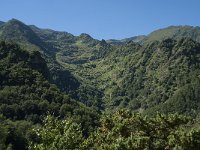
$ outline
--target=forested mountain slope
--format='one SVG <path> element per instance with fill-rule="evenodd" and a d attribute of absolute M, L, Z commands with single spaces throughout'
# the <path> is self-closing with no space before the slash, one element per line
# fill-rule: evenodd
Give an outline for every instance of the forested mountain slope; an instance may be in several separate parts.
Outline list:
<path fill-rule="evenodd" d="M 0 28 L 0 38 L 6 40 L 12 40 L 18 42 L 22 47 L 29 48 L 33 51 L 40 51 L 42 57 L 46 60 L 49 73 L 49 81 L 56 84 L 61 90 L 71 94 L 72 97 L 82 102 L 99 110 L 105 110 L 109 112 L 119 108 L 128 108 L 134 111 L 145 112 L 151 114 L 156 110 L 166 112 L 176 112 L 197 115 L 199 110 L 199 45 L 199 27 L 183 26 L 173 26 L 153 32 L 147 36 L 140 36 L 133 38 L 127 38 L 123 44 L 110 44 L 103 40 L 99 41 L 84 33 L 79 36 L 75 36 L 67 32 L 63 32 L 46 29 L 41 29 L 33 25 L 28 26 L 15 19 L 3 24 Z M 133 41 L 139 39 L 139 43 Z"/>
<path fill-rule="evenodd" d="M 99 84 L 101 86 L 105 85 L 105 94 L 109 110 L 112 110 L 113 107 L 117 107 L 122 108 L 127 107 L 132 110 L 137 110 L 141 112 L 151 109 L 155 114 L 155 105 L 159 111 L 170 112 L 175 112 L 192 114 L 192 113 L 196 114 L 199 109 L 199 85 L 200 77 L 199 79 L 200 71 L 200 44 L 190 39 L 182 39 L 177 41 L 169 39 L 159 42 L 154 42 L 142 47 L 138 44 L 132 43 L 116 48 L 107 55 L 106 59 L 98 62 L 96 67 L 98 71 L 96 74 L 100 72 L 104 72 L 99 77 L 101 80 L 103 85 Z"/>
<path fill-rule="evenodd" d="M 68 117 L 74 119 L 72 120 L 78 123 L 81 123 L 84 133 L 87 134 L 96 124 L 98 120 L 98 116 L 97 112 L 72 99 L 69 95 L 62 93 L 56 86 L 49 83 L 47 79 L 49 78 L 49 71 L 46 64 L 45 60 L 43 59 L 38 51 L 29 52 L 20 48 L 18 45 L 10 43 L 1 42 L 0 45 L 0 115 L 0 133 L 2 140 L 0 140 L 0 149 L 4 149 L 3 147 L 11 143 L 14 149 L 25 149 L 28 143 L 27 142 L 28 138 L 32 138 L 29 132 L 30 128 L 36 124 L 41 123 L 43 119 L 47 114 L 51 114 L 55 116 L 59 116 L 60 118 L 64 118 Z"/>
<path fill-rule="evenodd" d="M 54 147 L 60 149 L 65 149 L 70 147 L 73 149 L 124 149 L 140 148 L 162 149 L 166 148 L 199 149 L 194 145 L 199 145 L 199 130 L 195 129 L 199 127 L 200 107 L 200 33 L 199 27 L 183 26 L 173 26 L 153 32 L 147 36 L 138 36 L 121 40 L 97 40 L 85 33 L 75 36 L 67 32 L 56 31 L 49 29 L 41 29 L 33 25 L 27 25 L 15 19 L 5 22 L 0 22 L 0 137 L 0 149 L 12 148 L 15 149 L 28 149 L 28 145 L 35 148 Z M 189 118 L 177 115 L 167 115 L 171 113 L 185 114 Z M 102 112 L 106 113 L 99 119 Z M 120 109 L 127 109 L 130 111 L 125 111 Z M 139 112 L 142 114 L 132 113 L 134 112 Z"/>
<path fill-rule="evenodd" d="M 22 47 L 29 50 L 30 51 L 39 51 L 42 55 L 42 57 L 46 60 L 49 71 L 50 72 L 49 79 L 50 82 L 56 84 L 61 90 L 69 93 L 75 98 L 81 101 L 87 103 L 88 99 L 93 99 L 88 104 L 89 106 L 96 105 L 100 101 L 97 97 L 96 103 L 95 101 L 93 105 L 93 101 L 95 99 L 94 96 L 90 96 L 87 93 L 82 86 L 80 79 L 78 79 L 72 75 L 72 72 L 68 70 L 72 67 L 65 67 L 61 61 L 57 60 L 57 55 L 59 55 L 59 53 L 65 53 L 60 50 L 59 46 L 62 47 L 62 50 L 68 48 L 68 44 L 66 43 L 66 39 L 68 40 L 69 38 L 67 33 L 57 32 L 49 30 L 41 29 L 38 28 L 34 26 L 28 26 L 21 22 L 15 19 L 12 19 L 0 27 L 0 39 L 13 42 L 12 41 L 17 43 Z M 87 40 L 85 34 L 84 34 L 80 36 L 79 40 L 83 38 L 83 39 Z M 97 94 L 95 95 L 100 95 L 100 91 L 99 93 L 97 89 Z M 93 91 L 93 87 L 89 86 L 88 89 L 91 88 Z M 81 60 L 78 59 L 77 61 L 82 61 L 82 57 Z M 83 94 L 82 95 L 84 96 L 77 96 L 79 95 Z M 80 92 L 80 91 L 84 91 L 85 92 Z M 40 31 L 38 34 L 38 30 Z M 64 57 L 64 55 L 61 56 Z"/>
<path fill-rule="evenodd" d="M 171 26 L 169 27 L 157 30 L 149 34 L 143 41 L 143 43 L 148 43 L 154 41 L 159 41 L 170 38 L 177 39 L 175 40 L 180 40 L 182 38 L 190 38 L 196 41 L 200 42 L 200 27 L 196 26 L 198 27 L 188 26 Z"/>

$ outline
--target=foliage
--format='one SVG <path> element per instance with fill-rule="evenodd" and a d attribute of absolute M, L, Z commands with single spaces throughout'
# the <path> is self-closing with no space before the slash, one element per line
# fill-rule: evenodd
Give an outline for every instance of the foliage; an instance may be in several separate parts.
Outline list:
<path fill-rule="evenodd" d="M 166 115 L 162 115 L 158 113 L 155 117 L 149 118 L 140 114 L 136 113 L 132 113 L 129 111 L 121 110 L 111 115 L 103 115 L 101 119 L 101 123 L 100 127 L 95 130 L 89 137 L 84 138 L 80 129 L 80 126 L 71 122 L 70 120 L 65 120 L 59 121 L 55 118 L 48 116 L 44 122 L 44 125 L 40 128 L 33 129 L 40 139 L 38 143 L 32 143 L 32 149 L 73 149 L 106 149 L 111 150 L 116 149 L 122 149 L 126 150 L 133 149 L 177 149 L 198 150 L 200 147 L 200 130 L 198 129 L 190 128 L 190 121 L 192 120 L 186 117 L 175 114 Z"/>
<path fill-rule="evenodd" d="M 78 148 L 80 143 L 82 143 L 83 139 L 83 137 L 80 125 L 77 124 L 72 122 L 72 120 L 64 120 L 60 121 L 55 118 L 54 118 L 51 116 L 47 116 L 45 120 L 44 121 L 44 125 L 40 128 L 35 128 L 34 130 L 37 135 L 39 139 L 39 143 L 31 143 L 31 145 L 29 149 L 42 150 L 52 150 L 59 149 L 57 150 L 72 149 L 76 149 Z"/>
<path fill-rule="evenodd" d="M 0 113 L 7 119 L 14 121 L 14 123 L 20 120 L 25 120 L 32 124 L 41 123 L 44 115 L 45 116 L 49 113 L 62 118 L 68 117 L 72 117 L 74 122 L 80 123 L 83 130 L 84 135 L 88 134 L 97 123 L 98 121 L 98 115 L 96 111 L 81 104 L 72 99 L 69 95 L 63 93 L 54 85 L 50 84 L 47 80 L 49 76 L 49 72 L 45 61 L 38 52 L 29 52 L 20 48 L 17 44 L 1 42 L 0 45 Z M 15 149 L 19 149 L 15 142 L 15 140 L 10 140 L 8 143 L 4 140 L 1 142 L 8 146 L 9 144 Z M 7 130 L 2 125 L 1 132 L 4 135 L 2 139 L 9 139 L 6 134 Z M 14 135 L 12 138 L 20 139 L 21 136 L 25 139 L 24 135 L 20 135 L 17 133 L 16 138 Z M 27 146 L 27 140 L 23 140 L 26 142 L 21 143 L 22 148 Z M 22 128 L 22 124 L 21 126 L 20 123 L 18 128 Z M 18 129 L 13 129 L 15 133 Z M 27 129 L 22 132 L 28 131 L 28 125 Z"/>
<path fill-rule="evenodd" d="M 0 38 L 7 40 L 14 40 L 22 46 L 31 51 L 36 50 L 40 51 L 47 64 L 49 72 L 49 81 L 57 85 L 59 89 L 68 93 L 75 99 L 85 104 L 98 110 L 114 110 L 120 108 L 128 108 L 135 111 L 145 112 L 151 114 L 156 110 L 166 112 L 176 112 L 190 114 L 194 115 L 198 114 L 199 103 L 198 100 L 199 95 L 193 93 L 198 93 L 199 86 L 199 44 L 194 41 L 199 41 L 200 34 L 199 27 L 183 26 L 173 26 L 153 32 L 144 39 L 142 45 L 133 42 L 134 38 L 124 39 L 130 41 L 123 44 L 110 45 L 105 40 L 99 41 L 84 33 L 79 36 L 75 36 L 66 32 L 59 32 L 47 29 L 41 29 L 34 26 L 28 26 L 15 19 L 2 24 L 0 31 Z M 179 104 L 174 105 L 171 110 L 171 105 L 175 102 L 178 97 Z M 185 92 L 189 86 L 196 91 Z M 141 36 L 135 38 L 145 38 Z M 195 81 L 197 84 L 193 84 Z M 186 94 L 180 94 L 184 92 Z M 166 110 L 162 108 L 168 108 Z"/>
<path fill-rule="evenodd" d="M 104 40 L 99 41 L 84 33 L 79 36 L 75 36 L 66 32 L 60 32 L 47 29 L 41 29 L 34 26 L 28 26 L 17 20 L 14 19 L 5 23 L 0 23 L 0 40 L 4 40 L 0 44 L 0 130 L 1 139 L 0 142 L 0 148 L 5 149 L 27 149 L 27 141 L 32 142 L 31 146 L 35 146 L 39 149 L 46 149 L 52 146 L 58 149 L 64 149 L 69 146 L 72 149 L 192 149 L 197 149 L 199 145 L 199 130 L 193 127 L 198 127 L 200 110 L 200 60 L 199 27 L 181 26 L 168 28 L 154 32 L 146 37 L 135 37 L 119 41 L 124 44 L 113 43 L 109 44 Z M 193 118 L 198 118 L 194 125 L 187 118 L 177 115 L 167 115 L 171 113 L 175 113 L 187 115 Z M 142 114 L 133 114 L 129 112 L 120 111 L 113 113 L 122 108 L 127 108 L 133 112 L 141 112 Z M 112 115 L 103 115 L 101 121 L 99 125 L 99 115 L 102 111 Z M 43 118 L 48 114 L 54 115 L 52 117 L 48 116 L 42 127 L 41 125 Z M 156 114 L 156 112 L 164 113 L 165 115 Z M 133 43 L 137 39 L 140 43 Z M 30 128 L 39 129 L 34 131 Z M 145 115 L 151 116 L 152 118 L 146 117 Z M 17 43 L 13 45 L 13 41 Z"/>
<path fill-rule="evenodd" d="M 31 127 L 32 129 L 32 123 L 24 120 L 17 121 L 13 121 L 9 119 L 6 119 L 4 116 L 0 115 L 0 137 L 1 135 L 0 142 L 0 149 L 2 149 L 2 150 L 7 148 L 8 150 L 9 148 L 16 149 L 27 149 L 28 138 L 28 131 Z"/>
<path fill-rule="evenodd" d="M 184 39 L 177 41 L 170 39 L 168 39 L 161 42 L 154 42 L 145 46 L 140 46 L 139 44 L 129 43 L 127 45 L 114 47 L 107 55 L 104 59 L 99 61 L 94 68 L 87 69 L 86 74 L 93 74 L 94 80 L 97 79 L 97 87 L 104 89 L 105 103 L 107 110 L 112 110 L 115 108 L 128 108 L 135 111 L 146 112 L 146 114 L 155 114 L 155 110 L 166 113 L 171 112 L 178 112 L 193 115 L 197 115 L 199 111 L 199 85 L 200 77 L 199 79 L 200 69 L 200 44 L 190 39 Z"/>

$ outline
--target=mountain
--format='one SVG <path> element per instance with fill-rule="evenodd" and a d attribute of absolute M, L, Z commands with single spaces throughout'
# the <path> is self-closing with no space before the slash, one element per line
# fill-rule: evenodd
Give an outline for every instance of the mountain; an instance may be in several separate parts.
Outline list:
<path fill-rule="evenodd" d="M 200 102 L 200 54 L 199 27 L 183 26 L 173 26 L 155 31 L 147 36 L 140 36 L 119 40 L 101 41 L 93 38 L 89 35 L 85 33 L 75 36 L 67 32 L 56 31 L 49 29 L 42 29 L 32 25 L 27 25 L 15 19 L 0 24 L 0 136 L 2 137 L 0 141 L 0 149 L 26 149 L 31 146 L 40 148 L 45 146 L 50 147 L 55 146 L 59 149 L 66 149 L 66 144 L 77 149 L 77 144 L 84 149 L 95 148 L 97 145 L 100 149 L 106 145 L 106 148 L 120 146 L 120 149 L 136 146 L 134 148 L 138 149 L 138 142 L 147 149 L 150 142 L 151 144 L 151 149 L 160 149 L 176 147 L 177 142 L 175 137 L 179 137 L 179 147 L 188 147 L 188 141 L 194 144 L 189 149 L 199 144 L 199 130 L 194 130 L 190 127 L 199 127 Z M 167 115 L 171 113 L 175 113 L 187 115 L 194 120 L 178 115 Z M 136 135 L 131 135 L 133 128 Z M 109 146 L 105 139 L 110 140 Z M 101 119 L 98 116 L 104 113 Z M 128 109 L 128 112 L 120 109 Z M 146 119 L 149 115 L 150 119 Z M 123 145 L 127 143 L 131 145 Z"/>
<path fill-rule="evenodd" d="M 94 107 L 101 108 L 102 103 L 101 100 L 102 91 L 98 89 L 91 84 L 88 84 L 89 80 L 86 81 L 76 73 L 78 69 L 78 73 L 81 65 L 89 61 L 98 57 L 103 54 L 103 49 L 102 42 L 94 39 L 86 34 L 82 34 L 76 37 L 69 33 L 65 32 L 61 32 L 55 31 L 48 29 L 41 29 L 33 25 L 28 26 L 16 19 L 13 19 L 3 24 L 0 28 L 0 40 L 12 41 L 18 43 L 22 47 L 31 51 L 39 51 L 42 55 L 42 57 L 46 60 L 48 69 L 50 73 L 50 77 L 49 81 L 57 85 L 62 91 L 70 93 L 72 97 L 90 106 L 94 105 Z M 104 45 L 105 48 L 105 42 Z"/>
<path fill-rule="evenodd" d="M 200 104 L 198 100 L 200 91 L 199 83 L 200 53 L 200 44 L 190 39 L 182 39 L 177 41 L 169 39 L 159 42 L 154 42 L 146 46 L 141 46 L 137 44 L 131 44 L 117 48 L 109 54 L 105 60 L 95 68 L 103 71 L 102 66 L 108 69 L 99 77 L 105 80 L 107 86 L 105 89 L 108 101 L 108 110 L 112 110 L 117 107 L 122 108 L 127 107 L 132 110 L 136 110 L 142 112 L 148 112 L 149 115 L 152 109 L 151 113 L 155 113 L 155 109 L 161 112 L 173 112 L 186 113 L 192 115 L 198 114 Z M 114 62 L 111 67 L 110 62 Z"/>
<path fill-rule="evenodd" d="M 147 36 L 143 35 L 138 35 L 140 36 L 129 37 L 131 38 L 127 38 L 120 40 L 123 42 L 130 42 L 131 41 L 136 42 L 140 42 Z"/>
<path fill-rule="evenodd" d="M 28 26 L 21 22 L 15 19 L 13 19 L 3 24 L 0 29 L 0 34 L 1 40 L 10 40 L 17 41 L 24 44 L 30 43 L 29 44 L 37 45 L 40 48 L 44 50 L 47 49 L 47 45 L 41 41 L 41 40 Z"/>
<path fill-rule="evenodd" d="M 20 48 L 17 44 L 1 42 L 0 45 L 0 66 L 1 70 L 0 75 L 0 84 L 1 82 L 0 96 L 1 104 L 0 109 L 0 113 L 9 118 L 15 118 L 16 120 L 21 119 L 27 119 L 34 122 L 40 122 L 40 116 L 47 113 L 47 111 L 51 111 L 56 115 L 66 115 L 60 113 L 59 109 L 65 104 L 69 107 L 64 111 L 72 111 L 71 113 L 77 109 L 81 109 L 82 107 L 86 110 L 87 108 L 80 104 L 76 102 L 68 95 L 63 93 L 54 85 L 48 82 L 49 72 L 46 62 L 41 56 L 39 52 L 35 51 L 36 52 L 30 52 L 26 50 Z M 26 108 L 20 108 L 26 103 L 28 103 L 24 106 L 31 105 Z M 19 109 L 19 114 L 15 112 L 14 108 L 15 109 Z M 11 112 L 6 111 L 7 107 Z M 30 106 L 34 104 L 34 107 Z M 34 117 L 31 115 L 36 115 Z M 13 110 L 10 109 L 13 107 Z"/>
<path fill-rule="evenodd" d="M 4 149 L 4 144 L 8 145 L 11 144 L 14 149 L 27 149 L 27 141 L 29 137 L 34 139 L 34 135 L 31 135 L 31 131 L 33 127 L 38 126 L 42 121 L 44 116 L 51 114 L 61 118 L 70 117 L 76 122 L 82 125 L 83 132 L 85 135 L 95 126 L 98 120 L 98 116 L 97 112 L 74 100 L 67 94 L 62 93 L 56 86 L 48 82 L 49 71 L 47 67 L 46 61 L 43 59 L 38 51 L 32 52 L 22 49 L 16 44 L 5 42 L 1 42 L 0 45 L 0 115 L 0 130 L 1 138 L 5 140 L 0 140 L 0 149 Z M 28 133 L 30 136 L 26 137 Z"/>
<path fill-rule="evenodd" d="M 118 45 L 126 43 L 131 41 L 134 42 L 139 42 L 143 41 L 146 37 L 145 35 L 139 35 L 141 36 L 136 36 L 132 37 L 119 40 L 113 39 L 107 40 L 106 42 L 110 44 L 114 44 L 112 45 L 117 44 Z"/>
<path fill-rule="evenodd" d="M 162 29 L 157 30 L 149 34 L 143 42 L 148 43 L 156 40 L 159 41 L 166 39 L 171 38 L 179 40 L 182 38 L 190 38 L 196 41 L 200 42 L 200 27 L 196 26 L 198 27 L 188 26 L 172 26 Z"/>
<path fill-rule="evenodd" d="M 67 32 L 61 32 L 48 29 L 41 29 L 33 25 L 28 26 L 16 20 L 12 20 L 4 23 L 0 30 L 0 38 L 5 39 L 12 39 L 23 46 L 25 42 L 28 47 L 37 47 L 46 61 L 49 72 L 49 82 L 56 84 L 62 91 L 70 93 L 73 98 L 91 107 L 109 112 L 119 108 L 128 108 L 134 111 L 147 112 L 151 113 L 155 112 L 150 109 L 168 112 L 175 112 L 191 114 L 193 109 L 196 115 L 199 109 L 198 102 L 194 102 L 194 105 L 189 105 L 193 99 L 197 99 L 199 95 L 193 95 L 188 91 L 187 93 L 191 99 L 181 105 L 181 101 L 169 109 L 164 110 L 173 102 L 177 99 L 175 95 L 183 89 L 185 89 L 179 76 L 184 77 L 183 81 L 187 81 L 187 86 L 195 86 L 191 83 L 199 81 L 195 80 L 199 71 L 199 47 L 198 43 L 199 37 L 199 27 L 183 26 L 173 26 L 153 32 L 147 36 L 138 36 L 117 41 L 115 40 L 107 41 L 103 40 L 101 41 L 94 39 L 89 35 L 85 33 L 75 36 Z M 190 89 L 196 89 L 198 94 L 198 87 Z M 191 110 L 186 110 L 186 107 Z M 176 69 L 174 66 L 176 63 Z"/>
<path fill-rule="evenodd" d="M 0 28 L 0 39 L 3 40 L 15 42 L 19 44 L 22 47 L 29 50 L 30 51 L 39 51 L 42 55 L 42 57 L 46 60 L 47 64 L 47 66 L 50 72 L 49 81 L 52 83 L 57 84 L 58 87 L 63 91 L 69 91 L 73 92 L 79 85 L 79 82 L 73 77 L 69 71 L 65 69 L 59 63 L 58 64 L 54 58 L 55 57 L 55 53 L 53 51 L 54 49 L 52 45 L 45 41 L 44 42 L 38 34 L 37 36 L 37 32 L 34 32 L 31 28 L 20 21 L 15 19 L 13 19 L 3 24 Z"/>

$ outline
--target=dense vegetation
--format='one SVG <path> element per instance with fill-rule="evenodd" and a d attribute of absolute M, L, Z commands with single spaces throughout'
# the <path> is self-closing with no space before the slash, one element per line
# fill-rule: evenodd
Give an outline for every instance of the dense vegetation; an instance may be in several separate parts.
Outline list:
<path fill-rule="evenodd" d="M 79 36 L 75 36 L 66 32 L 60 32 L 47 29 L 41 29 L 33 25 L 28 26 L 17 20 L 14 19 L 5 23 L 0 21 L 0 67 L 0 137 L 0 149 L 103 149 L 199 149 L 200 141 L 199 121 L 200 115 L 200 47 L 199 40 L 200 34 L 199 27 L 182 26 L 172 27 L 156 31 L 147 36 L 140 36 L 119 40 L 99 41 L 84 33 Z M 120 110 L 125 108 L 131 111 Z"/>
<path fill-rule="evenodd" d="M 30 53 L 26 51 L 21 49 L 18 45 L 10 43 L 1 42 L 0 45 L 0 110 L 1 118 L 0 123 L 2 141 L 1 142 L 1 149 L 6 146 L 11 145 L 16 149 L 24 149 L 27 144 L 27 140 L 25 136 L 27 130 L 35 124 L 41 123 L 43 117 L 48 114 L 52 114 L 61 118 L 69 117 L 74 119 L 72 120 L 78 123 L 81 123 L 85 134 L 87 134 L 98 121 L 98 116 L 96 112 L 82 104 L 80 104 L 70 98 L 70 96 L 62 93 L 56 86 L 49 83 L 47 79 L 48 79 L 49 73 L 45 61 L 41 56 L 39 52 L 35 51 Z"/>
<path fill-rule="evenodd" d="M 44 150 L 45 149 L 81 149 L 85 150 L 90 149 L 99 149 L 113 150 L 121 149 L 126 150 L 139 149 L 137 150 L 146 149 L 150 149 L 157 150 L 162 149 L 168 150 L 172 149 L 185 150 L 198 150 L 200 147 L 200 128 L 191 128 L 192 120 L 186 117 L 177 115 L 162 115 L 158 113 L 156 117 L 150 118 L 143 116 L 140 114 L 133 114 L 128 111 L 121 110 L 112 115 L 103 115 L 101 119 L 101 124 L 89 137 L 85 138 L 84 137 L 81 130 L 79 125 L 69 120 L 60 121 L 50 116 L 45 119 L 44 124 L 41 128 L 33 128 L 39 139 L 38 143 L 31 142 L 30 149 Z"/>
<path fill-rule="evenodd" d="M 161 42 L 155 42 L 151 43 L 146 46 L 141 46 L 138 44 L 130 43 L 124 46 L 118 47 L 106 55 L 107 58 L 100 62 L 96 67 L 97 68 L 104 73 L 100 75 L 101 81 L 109 83 L 105 89 L 108 101 L 110 99 L 108 108 L 122 107 L 121 108 L 127 107 L 133 110 L 145 111 L 148 113 L 152 113 L 156 110 L 164 112 L 175 112 L 191 114 L 199 114 L 200 83 L 199 85 L 200 80 L 199 76 L 200 72 L 200 44 L 190 39 L 184 39 L 177 41 L 169 39 Z"/>

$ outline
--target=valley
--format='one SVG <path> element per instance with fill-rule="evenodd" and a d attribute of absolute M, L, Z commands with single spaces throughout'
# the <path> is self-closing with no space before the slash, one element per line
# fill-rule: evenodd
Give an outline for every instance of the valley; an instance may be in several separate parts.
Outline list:
<path fill-rule="evenodd" d="M 122 143 L 128 141 L 131 136 L 129 130 L 139 136 L 143 139 L 153 143 L 151 146 L 155 148 L 157 144 L 163 148 L 166 144 L 167 138 L 163 136 L 152 128 L 158 128 L 158 132 L 164 132 L 163 128 L 169 128 L 165 134 L 172 136 L 179 136 L 183 133 L 192 137 L 199 133 L 199 130 L 193 132 L 193 128 L 198 126 L 200 114 L 200 27 L 184 26 L 172 26 L 152 32 L 148 35 L 137 36 L 120 40 L 98 40 L 85 33 L 75 36 L 67 32 L 55 31 L 51 29 L 42 29 L 33 25 L 27 25 L 17 19 L 13 19 L 7 22 L 0 22 L 0 115 L 2 132 L 8 140 L 11 127 L 15 127 L 16 135 L 21 138 L 23 147 L 21 149 L 25 149 L 29 140 L 36 143 L 36 147 L 42 145 L 37 145 L 36 132 L 29 131 L 28 129 L 37 127 L 38 124 L 45 124 L 38 133 L 45 136 L 47 130 L 54 135 L 54 129 L 63 136 L 64 128 L 70 125 L 68 129 L 72 130 L 74 134 L 80 130 L 82 136 L 76 144 L 81 144 L 82 149 L 86 149 L 104 146 L 109 147 L 106 142 L 101 140 L 109 133 L 111 139 L 116 138 L 118 133 L 124 138 Z M 6 143 L 12 143 L 16 149 L 20 149 L 20 146 L 19 141 L 13 143 L 12 139 Z M 157 135 L 156 139 L 161 141 L 160 145 L 153 140 L 153 134 Z M 139 132 L 133 131 L 129 121 L 132 123 Z M 59 128 L 50 123 L 55 121 L 61 127 Z M 25 129 L 18 128 L 17 123 L 21 124 Z M 59 121 L 65 119 L 66 126 Z M 90 139 L 96 141 L 96 145 L 91 143 Z M 19 133 L 22 129 L 26 137 Z M 123 124 L 121 118 L 128 121 Z M 184 145 L 180 138 L 178 143 Z M 188 127 L 192 132 L 186 132 Z M 47 122 L 43 122 L 46 115 Z M 139 127 L 143 123 L 145 127 Z M 45 137 L 39 137 L 45 141 Z M 171 133 L 176 131 L 177 135 Z M 143 118 L 145 115 L 148 119 Z M 98 140 L 102 141 L 98 144 Z M 148 128 L 152 129 L 150 132 Z M 99 137 L 96 136 L 98 132 Z M 191 118 L 193 118 L 193 124 Z"/>

